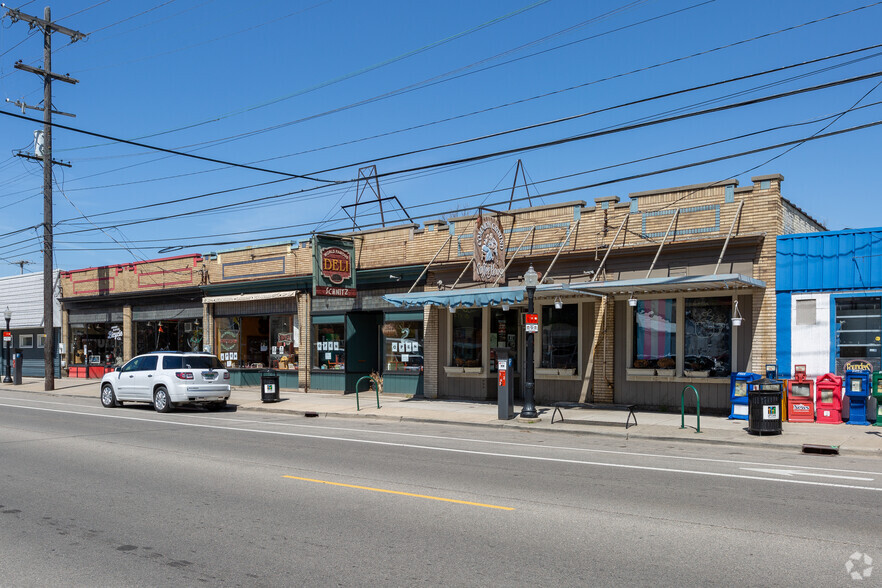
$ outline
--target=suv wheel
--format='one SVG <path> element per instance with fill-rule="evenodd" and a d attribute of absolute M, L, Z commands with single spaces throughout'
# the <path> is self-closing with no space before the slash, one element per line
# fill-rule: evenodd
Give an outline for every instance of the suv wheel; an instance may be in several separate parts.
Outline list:
<path fill-rule="evenodd" d="M 112 386 L 109 384 L 103 384 L 101 391 L 101 401 L 102 405 L 106 408 L 111 408 L 120 406 L 121 404 L 116 398 Z"/>
<path fill-rule="evenodd" d="M 169 413 L 172 409 L 172 405 L 166 387 L 160 386 L 154 391 L 154 407 L 157 412 L 164 413 Z"/>

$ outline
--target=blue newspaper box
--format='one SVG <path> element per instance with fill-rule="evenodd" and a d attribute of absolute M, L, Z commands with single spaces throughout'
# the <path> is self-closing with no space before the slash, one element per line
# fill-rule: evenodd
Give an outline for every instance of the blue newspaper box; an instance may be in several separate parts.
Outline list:
<path fill-rule="evenodd" d="M 737 419 L 748 420 L 749 411 L 748 404 L 748 390 L 747 383 L 761 378 L 759 374 L 748 372 L 737 372 L 730 375 L 730 389 L 731 411 L 729 417 L 731 419 Z"/>
<path fill-rule="evenodd" d="M 867 401 L 870 393 L 871 369 L 847 369 L 846 372 L 844 388 L 844 399 L 847 399 L 849 406 L 849 415 L 848 424 L 857 425 L 868 425 L 870 424 L 866 417 Z"/>

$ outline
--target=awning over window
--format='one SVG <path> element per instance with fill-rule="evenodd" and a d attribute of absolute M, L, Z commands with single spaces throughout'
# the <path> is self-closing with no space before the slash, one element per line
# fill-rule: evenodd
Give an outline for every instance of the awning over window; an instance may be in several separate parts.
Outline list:
<path fill-rule="evenodd" d="M 486 306 L 498 306 L 502 304 L 516 304 L 522 302 L 526 299 L 526 291 L 524 286 L 510 286 L 506 287 L 476 288 L 465 288 L 457 290 L 417 292 L 406 294 L 388 294 L 382 297 L 389 302 L 398 306 L 424 306 L 428 305 L 443 306 L 481 307 Z M 545 284 L 537 287 L 536 296 L 542 296 L 552 294 L 561 294 L 565 290 L 570 290 L 569 286 L 564 284 Z M 577 292 L 579 293 L 590 294 L 589 292 Z"/>
<path fill-rule="evenodd" d="M 297 289 L 293 291 L 285 291 L 258 293 L 241 294 L 218 296 L 208 296 L 203 298 L 202 302 L 208 304 L 214 304 L 268 300 L 287 298 L 295 298 L 298 293 Z"/>
<path fill-rule="evenodd" d="M 572 283 L 568 287 L 573 290 L 607 295 L 628 294 L 638 295 L 643 294 L 676 293 L 694 291 L 700 291 L 742 289 L 765 289 L 765 282 L 739 274 L 710 274 L 704 275 L 671 277 L 593 282 Z"/>
<path fill-rule="evenodd" d="M 549 296 L 582 294 L 596 296 L 626 294 L 632 295 L 697 291 L 748 289 L 765 289 L 765 282 L 738 274 L 722 274 L 608 281 L 604 282 L 582 282 L 566 284 L 543 284 L 537 287 L 536 297 Z M 525 301 L 526 291 L 523 286 L 508 286 L 487 288 L 467 288 L 456 290 L 417 292 L 406 294 L 387 294 L 382 298 L 397 306 L 455 306 L 469 307 L 498 306 L 504 304 L 515 304 Z"/>

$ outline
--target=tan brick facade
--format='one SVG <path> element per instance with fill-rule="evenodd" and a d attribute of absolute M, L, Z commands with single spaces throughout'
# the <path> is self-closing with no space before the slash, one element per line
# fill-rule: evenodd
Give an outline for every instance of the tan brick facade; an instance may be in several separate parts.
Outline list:
<path fill-rule="evenodd" d="M 775 358 L 775 236 L 792 227 L 822 228 L 781 196 L 781 175 L 753 177 L 752 185 L 739 188 L 736 180 L 633 193 L 627 203 L 614 196 L 596 199 L 594 207 L 576 201 L 511 211 L 513 216 L 500 216 L 510 256 L 516 255 L 504 285 L 519 285 L 528 260 L 544 275 L 556 254 L 561 253 L 548 277 L 557 282 L 585 282 L 596 271 L 598 281 L 643 279 L 658 254 L 651 277 L 711 274 L 741 204 L 744 202 L 718 273 L 741 273 L 765 283 L 765 289 L 752 295 L 750 366 L 756 371 Z M 247 247 L 208 256 L 194 255 L 66 272 L 62 273 L 63 298 L 69 303 L 98 300 L 102 296 L 174 291 L 180 288 L 257 285 L 271 280 L 299 280 L 306 285 L 312 270 L 312 248 L 307 242 Z M 391 275 L 401 268 L 416 268 L 415 273 L 435 258 L 423 289 L 448 289 L 462 273 L 472 254 L 475 215 L 426 222 L 422 227 L 410 224 L 354 233 L 357 270 L 382 276 L 386 267 Z M 591 393 L 595 402 L 613 401 L 616 388 L 614 364 L 623 359 L 615 357 L 615 298 L 609 296 L 601 325 L 582 337 L 582 345 L 591 345 L 595 334 L 601 337 L 596 348 Z M 440 348 L 447 344 L 442 338 L 441 317 L 437 308 L 424 308 L 424 393 L 429 397 L 444 396 Z M 305 286 L 296 286 L 302 292 L 296 304 L 300 327 L 300 386 L 310 387 L 311 312 L 314 306 Z M 213 318 L 207 308 L 203 318 L 206 344 L 213 344 Z M 470 270 L 458 282 L 457 288 L 474 286 Z M 410 286 L 391 282 L 374 288 Z M 601 304 L 598 300 L 593 306 L 596 320 Z M 668 234 L 660 254 L 659 246 Z"/>

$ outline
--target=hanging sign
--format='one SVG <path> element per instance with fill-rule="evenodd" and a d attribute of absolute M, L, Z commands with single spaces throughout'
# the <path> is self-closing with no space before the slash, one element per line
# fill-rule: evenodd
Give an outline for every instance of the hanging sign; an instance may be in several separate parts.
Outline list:
<path fill-rule="evenodd" d="M 315 235 L 313 239 L 313 296 L 356 297 L 356 285 L 354 265 L 354 243 L 350 240 L 331 236 Z"/>
<path fill-rule="evenodd" d="M 504 282 L 506 248 L 505 243 L 505 234 L 497 217 L 487 216 L 479 216 L 476 221 L 476 226 L 474 236 L 474 249 L 473 280 L 477 282 Z"/>

